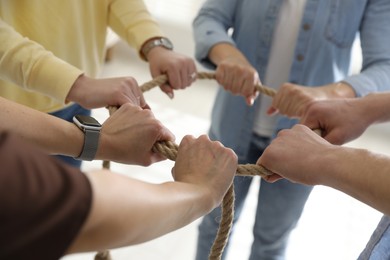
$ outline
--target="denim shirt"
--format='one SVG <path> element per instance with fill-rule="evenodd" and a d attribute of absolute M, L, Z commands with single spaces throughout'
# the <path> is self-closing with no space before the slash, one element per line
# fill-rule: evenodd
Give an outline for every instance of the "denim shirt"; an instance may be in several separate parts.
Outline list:
<path fill-rule="evenodd" d="M 307 0 L 295 48 L 295 58 L 292 65 L 288 82 L 313 87 L 332 83 L 343 80 L 352 86 L 357 96 L 363 96 L 371 92 L 384 91 L 390 89 L 390 0 Z M 260 79 L 264 77 L 272 44 L 273 32 L 278 20 L 278 14 L 283 0 L 207 0 L 203 5 L 193 23 L 196 57 L 199 62 L 209 69 L 214 69 L 215 65 L 208 59 L 208 53 L 215 44 L 223 42 L 233 44 L 245 55 L 254 68 L 258 71 Z M 239 158 L 246 155 L 251 140 L 256 103 L 251 107 L 246 105 L 244 98 L 235 96 L 220 88 L 217 94 L 212 113 L 212 120 L 209 137 L 219 140 L 225 145 L 235 150 Z M 361 42 L 363 61 L 361 74 L 349 76 L 352 45 L 358 35 Z M 279 117 L 275 133 L 281 129 L 290 127 L 297 122 L 285 117 Z"/>

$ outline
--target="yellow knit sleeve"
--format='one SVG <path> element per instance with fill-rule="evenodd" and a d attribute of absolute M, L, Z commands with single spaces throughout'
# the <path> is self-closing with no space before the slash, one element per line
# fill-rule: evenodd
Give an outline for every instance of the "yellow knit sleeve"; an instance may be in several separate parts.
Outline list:
<path fill-rule="evenodd" d="M 51 52 L 46 50 L 39 44 L 21 35 L 0 18 L 0 79 L 11 82 L 27 90 L 41 93 L 59 101 L 65 104 L 65 99 L 70 89 L 75 81 L 83 72 L 77 68 L 63 61 L 55 56 Z"/>
<path fill-rule="evenodd" d="M 157 22 L 152 17 L 147 8 L 142 0 L 112 0 L 110 4 L 109 25 L 121 38 L 126 40 L 132 47 L 139 51 L 143 43 L 150 38 L 164 36 L 164 35 Z"/>

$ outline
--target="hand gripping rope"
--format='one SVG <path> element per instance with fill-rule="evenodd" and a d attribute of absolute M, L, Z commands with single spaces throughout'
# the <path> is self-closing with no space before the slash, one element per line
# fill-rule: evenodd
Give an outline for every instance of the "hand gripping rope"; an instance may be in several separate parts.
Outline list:
<path fill-rule="evenodd" d="M 222 215 L 218 231 L 209 255 L 209 260 L 220 260 L 228 239 L 233 222 L 234 210 L 234 194 L 233 183 L 229 188 L 223 199 L 222 206 Z M 259 176 L 266 179 L 273 174 L 272 172 L 260 165 L 248 164 L 240 164 L 237 169 L 236 175 L 243 176 Z M 175 161 L 177 156 L 178 149 L 178 145 L 170 141 L 159 141 L 154 144 L 153 151 L 157 153 L 160 153 L 170 160 Z M 141 91 L 145 92 L 157 86 L 160 86 L 168 81 L 168 77 L 165 75 L 161 75 L 141 86 Z M 257 91 L 273 98 L 277 92 L 273 89 L 259 84 L 255 86 Z M 96 253 L 95 260 L 110 260 L 112 259 L 108 250 Z M 197 72 L 197 79 L 215 79 L 215 74 L 208 72 Z M 110 165 L 109 161 L 103 161 L 103 168 L 109 169 Z M 110 115 L 116 111 L 117 107 L 108 107 Z"/>

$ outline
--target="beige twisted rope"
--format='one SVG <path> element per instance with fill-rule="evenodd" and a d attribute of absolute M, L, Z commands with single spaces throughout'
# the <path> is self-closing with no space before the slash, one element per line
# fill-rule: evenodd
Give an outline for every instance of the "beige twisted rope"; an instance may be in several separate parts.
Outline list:
<path fill-rule="evenodd" d="M 234 210 L 234 189 L 232 184 L 226 193 L 221 206 L 222 210 L 221 222 L 209 256 L 209 260 L 217 260 L 221 259 L 222 254 L 227 242 L 233 222 Z M 259 176 L 266 179 L 273 174 L 272 172 L 260 165 L 246 164 L 238 164 L 236 175 L 245 176 Z M 161 141 L 154 144 L 153 151 L 160 153 L 168 159 L 175 161 L 177 156 L 178 149 L 178 145 L 170 141 Z M 168 77 L 165 75 L 161 75 L 141 86 L 141 91 L 145 92 L 157 86 L 160 86 L 168 81 Z M 261 85 L 256 85 L 256 90 L 263 94 L 274 97 L 276 93 L 274 89 Z M 112 260 L 108 250 L 96 253 L 95 260 Z M 215 74 L 208 72 L 197 72 L 197 79 L 215 79 Z M 109 169 L 110 165 L 110 161 L 103 161 L 103 168 Z M 117 107 L 108 107 L 110 115 L 116 111 Z"/>
<path fill-rule="evenodd" d="M 104 250 L 106 251 L 99 252 L 96 254 L 94 260 L 112 260 L 110 253 L 108 250 Z"/>

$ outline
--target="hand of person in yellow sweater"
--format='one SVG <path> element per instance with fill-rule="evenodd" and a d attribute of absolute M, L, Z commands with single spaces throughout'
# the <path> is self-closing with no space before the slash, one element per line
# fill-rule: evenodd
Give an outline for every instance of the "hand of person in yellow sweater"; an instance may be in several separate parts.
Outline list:
<path fill-rule="evenodd" d="M 168 84 L 165 84 L 160 87 L 162 91 L 166 93 L 170 98 L 174 97 L 173 89 L 184 89 L 192 84 L 196 79 L 196 66 L 194 60 L 189 57 L 182 55 L 171 50 L 166 49 L 162 47 L 154 47 L 148 54 L 147 59 L 150 65 L 151 76 L 154 78 L 165 73 L 168 77 Z"/>
<path fill-rule="evenodd" d="M 129 103 L 139 106 L 142 108 L 149 108 L 145 100 L 142 92 L 138 85 L 137 81 L 132 77 L 122 77 L 98 79 L 91 78 L 83 74 L 75 82 L 68 93 L 67 100 L 77 103 L 85 108 L 90 109 L 111 106 L 121 106 L 122 104 Z"/>

